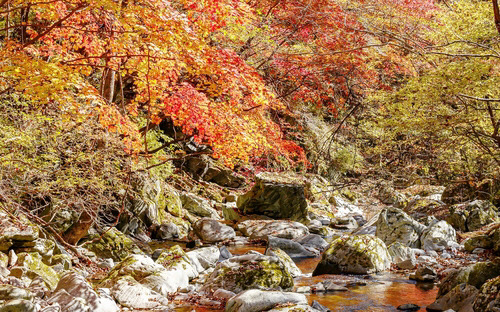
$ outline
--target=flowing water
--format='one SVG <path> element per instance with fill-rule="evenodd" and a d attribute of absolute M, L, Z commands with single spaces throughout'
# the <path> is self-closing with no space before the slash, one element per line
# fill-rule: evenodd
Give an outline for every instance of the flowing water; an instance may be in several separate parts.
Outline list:
<path fill-rule="evenodd" d="M 337 312 L 365 311 L 370 312 L 398 311 L 397 307 L 403 304 L 412 303 L 421 307 L 420 311 L 426 311 L 425 307 L 434 301 L 437 294 L 438 288 L 433 284 L 420 284 L 408 279 L 408 277 L 399 274 L 389 273 L 365 276 L 345 275 L 323 275 L 314 277 L 310 276 L 321 258 L 294 259 L 304 275 L 295 279 L 296 286 L 312 286 L 320 282 L 330 279 L 340 285 L 347 285 L 349 291 L 340 291 L 324 294 L 319 293 L 306 295 L 311 303 L 315 300 L 331 310 Z M 241 255 L 253 250 L 261 253 L 265 253 L 265 247 L 259 246 L 232 246 L 228 248 L 233 255 Z M 208 311 L 215 312 L 221 310 L 187 304 L 187 305 L 174 310 L 181 312 L 195 311 L 200 312 Z M 156 248 L 167 248 L 176 243 L 166 245 L 162 242 L 151 247 Z"/>
<path fill-rule="evenodd" d="M 387 273 L 370 276 L 334 275 L 325 275 L 313 277 L 308 274 L 312 272 L 321 258 L 297 259 L 296 264 L 306 276 L 295 279 L 296 286 L 311 286 L 326 280 L 331 279 L 340 284 L 349 284 L 355 286 L 348 286 L 349 291 L 329 293 L 327 294 L 307 294 L 310 303 L 315 300 L 323 305 L 333 311 L 367 311 L 371 312 L 396 311 L 398 306 L 403 304 L 410 303 L 416 304 L 421 307 L 420 311 L 425 311 L 425 307 L 434 301 L 438 290 L 433 284 L 418 284 L 404 276 L 392 273 Z M 258 246 L 254 247 L 250 246 L 232 247 L 228 249 L 235 255 L 240 255 L 252 250 L 264 253 L 265 248 Z"/>

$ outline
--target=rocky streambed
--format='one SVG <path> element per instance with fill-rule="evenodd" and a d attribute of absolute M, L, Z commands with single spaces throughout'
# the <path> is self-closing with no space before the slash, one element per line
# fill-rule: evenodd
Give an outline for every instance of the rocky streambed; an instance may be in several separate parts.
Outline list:
<path fill-rule="evenodd" d="M 0 214 L 0 311 L 170 311 L 207 310 L 232 312 L 283 311 L 425 311 L 497 311 L 500 306 L 500 262 L 497 257 L 500 250 L 500 229 L 497 207 L 486 201 L 473 201 L 456 204 L 446 204 L 441 201 L 442 188 L 430 187 L 420 194 L 402 193 L 385 186 L 379 187 L 378 202 L 349 192 L 339 193 L 323 191 L 317 177 L 306 181 L 296 178 L 277 177 L 268 173 L 259 176 L 253 189 L 239 196 L 227 196 L 223 202 L 211 202 L 199 196 L 169 190 L 167 197 L 160 188 L 148 189 L 146 198 L 134 200 L 129 208 L 130 213 L 115 227 L 92 229 L 78 247 L 69 247 L 59 242 L 27 218 L 4 213 Z M 437 218 L 428 213 L 430 209 L 442 210 L 443 205 L 449 212 Z"/>

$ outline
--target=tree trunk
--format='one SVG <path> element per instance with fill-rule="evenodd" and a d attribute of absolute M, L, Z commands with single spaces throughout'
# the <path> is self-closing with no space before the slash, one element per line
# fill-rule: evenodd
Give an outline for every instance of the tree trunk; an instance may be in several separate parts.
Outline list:
<path fill-rule="evenodd" d="M 96 216 L 94 212 L 89 213 L 87 210 L 83 210 L 78 221 L 71 226 L 62 236 L 67 243 L 71 245 L 76 245 L 88 232 L 88 231 L 93 224 Z"/>
<path fill-rule="evenodd" d="M 107 69 L 105 72 L 105 77 L 103 77 L 104 81 L 103 82 L 102 95 L 105 100 L 109 103 L 112 103 L 114 98 L 115 89 L 116 71 L 111 69 Z"/>
<path fill-rule="evenodd" d="M 499 7 L 498 0 L 492 0 L 494 13 L 494 17 L 495 25 L 499 34 L 500 34 L 500 11 Z"/>

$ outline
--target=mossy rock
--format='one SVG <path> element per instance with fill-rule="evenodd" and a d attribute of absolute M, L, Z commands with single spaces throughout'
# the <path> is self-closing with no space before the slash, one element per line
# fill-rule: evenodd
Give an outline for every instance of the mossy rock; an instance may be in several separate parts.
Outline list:
<path fill-rule="evenodd" d="M 489 279 L 496 277 L 500 275 L 500 259 L 495 261 L 481 262 L 476 263 L 464 268 L 459 269 L 454 271 L 449 274 L 445 278 L 441 283 L 438 293 L 437 298 L 439 298 L 447 293 L 459 284 L 466 283 L 480 289 L 483 284 Z"/>
<path fill-rule="evenodd" d="M 88 236 L 87 240 L 91 242 L 84 246 L 101 258 L 111 258 L 115 261 L 119 261 L 123 260 L 131 254 L 141 254 L 143 253 L 137 245 L 133 241 L 124 234 L 115 228 L 111 228 L 110 230 L 106 231 L 102 237 L 100 233 L 94 233 Z M 93 241 L 94 239 L 98 239 L 97 241 Z"/>
<path fill-rule="evenodd" d="M 164 206 L 160 206 L 160 211 L 163 211 L 163 209 L 167 211 L 172 215 L 178 217 L 183 217 L 184 213 L 183 209 L 182 208 L 182 203 L 179 192 L 174 188 L 171 186 L 167 184 L 165 188 L 163 197 L 165 201 L 159 204 L 164 204 Z M 166 221 L 164 220 L 159 220 L 162 221 Z M 161 219 L 161 215 L 160 213 L 160 217 Z"/>
<path fill-rule="evenodd" d="M 64 270 L 68 270 L 72 268 L 72 257 L 66 254 L 60 254 L 58 255 L 54 255 L 51 259 L 51 265 L 53 266 L 59 264 L 60 264 L 63 266 Z"/>
<path fill-rule="evenodd" d="M 314 271 L 313 276 L 324 274 L 340 274 L 344 273 L 361 274 L 369 274 L 384 271 L 390 269 L 391 257 L 384 242 L 380 239 L 371 235 L 355 235 L 353 236 L 346 236 L 338 238 L 332 242 L 328 249 L 324 252 L 321 260 Z"/>
<path fill-rule="evenodd" d="M 474 236 L 467 239 L 464 243 L 464 247 L 466 251 L 471 252 L 476 248 L 490 249 L 494 247 L 494 243 L 492 239 L 488 235 L 480 234 L 481 235 Z"/>
<path fill-rule="evenodd" d="M 255 184 L 250 191 L 239 197 L 237 201 L 238 208 L 246 214 L 261 214 L 276 219 L 288 219 L 301 222 L 308 220 L 307 208 L 308 207 L 305 195 L 304 179 L 298 176 L 265 172 L 257 175 Z"/>
<path fill-rule="evenodd" d="M 50 267 L 44 263 L 43 263 L 41 255 L 35 252 L 30 253 L 19 253 L 17 262 L 16 267 L 11 269 L 11 275 L 19 278 L 26 277 L 32 279 L 39 277 L 44 281 L 51 290 L 55 289 L 59 280 L 59 275 Z"/>
<path fill-rule="evenodd" d="M 483 284 L 479 291 L 479 293 L 474 302 L 474 311 L 489 312 L 496 312 L 500 310 L 500 276 L 492 279 Z"/>
<path fill-rule="evenodd" d="M 292 276 L 277 257 L 271 257 L 258 254 L 245 254 L 247 255 L 237 256 L 218 263 L 214 271 L 207 279 L 203 289 L 209 291 L 214 291 L 220 288 L 238 293 L 244 290 L 256 288 L 261 289 L 272 289 L 280 287 L 285 290 L 292 288 L 294 284 Z"/>

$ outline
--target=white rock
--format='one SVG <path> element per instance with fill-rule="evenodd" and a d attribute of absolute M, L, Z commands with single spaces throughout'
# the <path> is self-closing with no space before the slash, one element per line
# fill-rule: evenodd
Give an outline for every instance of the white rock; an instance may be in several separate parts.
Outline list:
<path fill-rule="evenodd" d="M 168 306 L 168 299 L 156 292 L 140 284 L 131 277 L 129 276 L 124 276 L 117 280 L 115 284 L 111 289 L 111 293 L 116 300 L 123 306 L 134 309 L 153 309 Z"/>
<path fill-rule="evenodd" d="M 391 256 L 393 263 L 401 269 L 415 269 L 417 262 L 416 257 L 414 251 L 410 248 L 400 243 L 396 242 L 388 246 L 388 251 Z"/>
<path fill-rule="evenodd" d="M 424 230 L 420 239 L 423 250 L 432 250 L 441 251 L 449 247 L 451 242 L 456 243 L 456 232 L 454 228 L 449 224 L 445 221 L 439 221 L 431 226 Z"/>
<path fill-rule="evenodd" d="M 220 249 L 215 246 L 206 247 L 194 250 L 186 253 L 190 260 L 192 266 L 196 268 L 196 269 L 200 274 L 206 271 L 207 269 L 214 268 L 218 261 L 220 256 Z"/>
<path fill-rule="evenodd" d="M 263 291 L 255 289 L 251 289 L 240 293 L 228 301 L 226 307 L 226 312 L 257 312 L 271 309 L 278 304 L 291 303 L 306 305 L 308 304 L 306 295 L 288 292 L 270 291 Z"/>

